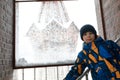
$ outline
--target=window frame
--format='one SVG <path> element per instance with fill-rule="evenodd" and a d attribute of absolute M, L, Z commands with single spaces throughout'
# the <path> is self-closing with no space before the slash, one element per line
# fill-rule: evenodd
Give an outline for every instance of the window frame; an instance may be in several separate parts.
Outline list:
<path fill-rule="evenodd" d="M 56 66 L 60 66 L 73 65 L 75 63 L 65 64 L 60 64 L 48 65 L 44 65 L 30 66 L 23 66 L 25 67 L 22 66 L 16 67 L 15 64 L 16 63 L 15 58 L 15 53 L 16 55 L 15 50 L 15 41 L 16 37 L 15 36 L 16 32 L 15 34 L 16 28 L 15 24 L 17 23 L 15 23 L 14 26 L 14 43 L 13 41 L 14 45 L 13 60 L 13 67 L 14 69 L 23 68 L 30 68 L 41 67 L 45 67 Z M 16 17 L 15 13 L 16 14 L 15 4 L 18 2 L 33 2 L 46 1 L 72 1 L 70 0 L 14 0 L 14 23 L 15 22 L 16 22 L 15 19 L 16 21 L 15 15 Z"/>

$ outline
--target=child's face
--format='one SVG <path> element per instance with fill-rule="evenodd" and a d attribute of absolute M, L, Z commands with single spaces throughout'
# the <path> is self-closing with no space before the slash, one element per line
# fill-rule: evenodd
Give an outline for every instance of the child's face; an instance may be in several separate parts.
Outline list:
<path fill-rule="evenodd" d="M 87 43 L 91 42 L 95 40 L 95 35 L 91 32 L 87 32 L 83 34 L 83 41 Z"/>

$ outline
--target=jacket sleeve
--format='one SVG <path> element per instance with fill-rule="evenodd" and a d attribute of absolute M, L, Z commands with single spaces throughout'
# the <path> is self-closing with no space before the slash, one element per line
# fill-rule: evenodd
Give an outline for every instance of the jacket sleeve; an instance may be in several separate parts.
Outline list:
<path fill-rule="evenodd" d="M 78 55 L 78 56 L 74 64 L 71 68 L 71 69 L 68 73 L 66 77 L 65 76 L 64 80 L 76 80 L 83 72 L 86 66 L 85 62 L 84 61 L 82 56 L 83 52 L 80 52 Z"/>

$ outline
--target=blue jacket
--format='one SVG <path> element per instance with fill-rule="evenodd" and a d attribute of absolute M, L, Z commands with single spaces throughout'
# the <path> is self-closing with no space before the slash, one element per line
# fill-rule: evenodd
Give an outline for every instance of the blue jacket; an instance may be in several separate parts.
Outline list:
<path fill-rule="evenodd" d="M 65 80 L 76 80 L 78 76 L 80 76 L 83 72 L 86 67 L 88 67 L 91 71 L 92 79 L 95 80 L 120 80 L 120 47 L 114 42 L 110 40 L 104 40 L 100 37 L 99 37 L 93 42 L 91 42 L 87 44 L 85 43 L 83 43 L 83 50 L 80 52 L 79 53 L 74 65 L 69 72 L 65 78 Z"/>

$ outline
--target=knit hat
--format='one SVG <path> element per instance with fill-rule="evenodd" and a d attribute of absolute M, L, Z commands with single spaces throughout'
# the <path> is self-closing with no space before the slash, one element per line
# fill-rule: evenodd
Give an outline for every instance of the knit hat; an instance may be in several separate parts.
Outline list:
<path fill-rule="evenodd" d="M 95 29 L 92 25 L 88 24 L 87 24 L 83 26 L 82 26 L 80 30 L 80 36 L 83 41 L 83 34 L 87 32 L 93 32 L 91 33 L 95 34 L 95 38 L 97 38 L 97 34 Z"/>

